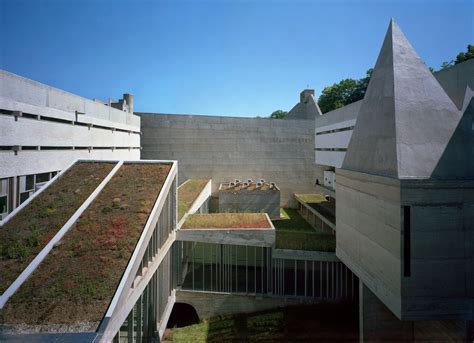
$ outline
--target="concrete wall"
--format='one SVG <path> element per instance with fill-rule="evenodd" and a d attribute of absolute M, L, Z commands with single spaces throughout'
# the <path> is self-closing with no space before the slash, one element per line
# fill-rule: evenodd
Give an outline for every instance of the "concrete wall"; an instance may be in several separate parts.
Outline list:
<path fill-rule="evenodd" d="M 36 106 L 45 107 L 72 113 L 78 111 L 97 118 L 135 126 L 139 126 L 140 122 L 139 117 L 123 111 L 106 106 L 102 103 L 84 98 L 50 86 L 28 79 L 0 69 L 0 96 L 11 100 Z"/>
<path fill-rule="evenodd" d="M 474 319 L 474 180 L 467 181 L 455 180 L 403 180 L 401 186 L 401 200 L 403 206 L 410 206 L 411 210 L 410 258 L 411 276 L 402 278 L 402 318 L 417 319 Z"/>
<path fill-rule="evenodd" d="M 465 93 L 467 85 L 474 91 L 474 59 L 469 60 L 451 67 L 444 70 L 439 71 L 434 74 L 437 80 L 459 109 L 462 107 Z"/>
<path fill-rule="evenodd" d="M 398 318 L 404 320 L 472 320 L 474 314 L 474 182 L 457 180 L 400 180 L 337 169 L 338 181 L 336 185 L 337 201 L 336 213 L 337 217 L 337 241 L 336 256 L 353 271 L 361 280 L 392 312 Z M 404 206 L 410 206 L 410 234 L 405 236 L 407 228 L 404 223 Z M 406 272 L 405 264 L 409 262 L 410 272 Z M 408 244 L 408 252 L 405 252 L 405 244 Z"/>
<path fill-rule="evenodd" d="M 183 181 L 190 178 L 213 178 L 213 193 L 217 194 L 217 188 L 220 183 L 237 179 L 264 179 L 268 182 L 275 182 L 281 190 L 281 205 L 296 205 L 293 192 L 308 193 L 313 191 L 316 178 L 322 179 L 322 169 L 315 166 L 313 157 L 314 145 L 314 121 L 306 120 L 295 120 L 238 118 L 210 116 L 140 113 L 142 124 L 142 148 L 141 159 L 176 159 L 179 163 L 179 180 Z"/>
<path fill-rule="evenodd" d="M 300 299 L 296 299 L 277 297 L 257 297 L 253 295 L 248 295 L 228 294 L 205 292 L 176 290 L 176 302 L 189 304 L 195 308 L 200 320 L 208 319 L 216 316 L 259 311 L 292 305 L 315 303 L 321 302 L 321 300 L 308 298 Z"/>
<path fill-rule="evenodd" d="M 359 310 L 360 342 L 462 342 L 470 342 L 472 333 L 468 322 L 462 320 L 428 321 L 400 321 L 367 287 L 360 283 Z"/>
<path fill-rule="evenodd" d="M 219 212 L 248 212 L 252 213 L 265 212 L 272 218 L 280 218 L 280 191 L 272 189 L 266 190 L 251 190 L 249 191 L 244 189 L 239 191 L 227 190 L 219 190 Z"/>
<path fill-rule="evenodd" d="M 337 169 L 337 176 L 336 191 L 337 197 L 336 216 L 337 220 L 336 239 L 336 256 L 357 275 L 369 289 L 373 291 L 392 312 L 400 317 L 401 311 L 401 219 L 400 192 L 398 180 L 347 171 Z"/>

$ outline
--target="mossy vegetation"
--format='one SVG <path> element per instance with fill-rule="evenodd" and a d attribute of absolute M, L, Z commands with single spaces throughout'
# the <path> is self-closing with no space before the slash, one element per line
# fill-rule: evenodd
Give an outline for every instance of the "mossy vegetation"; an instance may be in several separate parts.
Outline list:
<path fill-rule="evenodd" d="M 194 214 L 189 216 L 184 224 L 183 223 L 182 229 L 216 229 L 223 228 L 221 229 L 230 228 L 272 228 L 265 214 L 261 213 L 216 213 L 214 214 Z"/>
<path fill-rule="evenodd" d="M 319 233 L 294 209 L 284 209 L 282 208 L 280 212 L 280 219 L 272 220 L 274 226 L 276 230 L 276 249 L 305 250 L 329 252 L 334 252 L 336 244 L 335 235 Z"/>
<path fill-rule="evenodd" d="M 179 328 L 168 329 L 165 334 L 164 341 L 180 343 L 203 342 L 326 342 L 340 341 L 345 342 L 354 342 L 358 341 L 357 307 L 352 304 L 328 304 L 294 306 L 252 313 L 215 317 L 197 324 Z"/>
<path fill-rule="evenodd" d="M 295 194 L 295 197 L 299 198 L 300 200 L 309 204 L 310 203 L 320 203 L 325 202 L 327 201 L 323 194 L 314 193 L 316 194 Z"/>
<path fill-rule="evenodd" d="M 209 179 L 190 179 L 178 188 L 178 221 L 182 219 L 186 212 L 188 212 L 190 208 L 196 199 L 209 181 Z"/>
<path fill-rule="evenodd" d="M 4 292 L 9 286 L 60 229 L 114 167 L 113 163 L 80 162 L 76 164 L 34 199 L 0 229 L 0 294 Z"/>
<path fill-rule="evenodd" d="M 14 295 L 0 312 L 0 316 L 5 323 L 47 324 L 56 323 L 100 322 L 114 294 L 118 284 L 171 167 L 171 164 L 138 164 L 124 164 L 84 212 L 63 238 Z"/>

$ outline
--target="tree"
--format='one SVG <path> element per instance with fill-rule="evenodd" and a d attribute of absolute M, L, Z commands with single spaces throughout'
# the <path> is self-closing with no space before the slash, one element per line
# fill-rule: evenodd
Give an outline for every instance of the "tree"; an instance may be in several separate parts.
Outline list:
<path fill-rule="evenodd" d="M 276 119 L 280 119 L 284 118 L 287 114 L 289 112 L 281 110 L 276 110 L 271 114 L 269 118 Z"/>
<path fill-rule="evenodd" d="M 455 61 L 453 62 L 456 64 L 466 61 L 470 59 L 474 59 L 474 45 L 469 44 L 467 47 L 467 51 L 465 54 L 464 52 L 460 52 L 457 56 Z"/>
<path fill-rule="evenodd" d="M 345 79 L 336 84 L 336 83 L 331 86 L 324 88 L 318 100 L 318 104 L 322 112 L 325 113 L 344 106 L 359 100 L 363 99 L 373 70 L 372 68 L 366 71 L 366 77 L 358 80 L 349 79 Z"/>

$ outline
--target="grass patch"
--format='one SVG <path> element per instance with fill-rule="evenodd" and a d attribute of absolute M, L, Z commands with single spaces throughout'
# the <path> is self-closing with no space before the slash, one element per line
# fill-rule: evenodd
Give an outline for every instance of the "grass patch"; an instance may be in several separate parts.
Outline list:
<path fill-rule="evenodd" d="M 244 314 L 215 317 L 197 324 L 185 327 L 169 329 L 165 334 L 164 341 L 180 343 L 197 342 L 319 342 L 331 342 L 335 341 L 356 342 L 358 338 L 358 317 L 357 306 L 350 304 L 321 304 L 315 305 L 288 306 L 288 307 Z"/>
<path fill-rule="evenodd" d="M 284 209 L 280 209 L 281 219 L 272 220 L 274 226 L 276 230 L 276 248 L 280 249 L 303 250 L 330 252 L 334 252 L 336 244 L 335 235 L 315 232 L 314 228 L 294 209 Z"/>
<path fill-rule="evenodd" d="M 336 239 L 335 235 L 293 231 L 276 231 L 276 248 L 279 249 L 302 250 L 318 251 L 327 252 L 335 252 L 336 244 Z"/>
<path fill-rule="evenodd" d="M 296 197 L 300 199 L 301 199 L 301 201 L 308 203 L 320 203 L 325 202 L 327 201 L 324 195 L 320 194 L 295 194 Z"/>
<path fill-rule="evenodd" d="M 98 322 L 102 319 L 116 289 L 125 268 L 135 247 L 153 206 L 171 167 L 171 164 L 148 164 L 132 163 L 123 165 L 71 228 L 56 247 L 50 253 L 34 272 L 0 311 L 0 315 L 7 324 L 25 323 L 36 324 L 91 322 Z"/>
<path fill-rule="evenodd" d="M 185 183 L 178 188 L 178 221 L 182 219 L 186 212 L 187 213 L 194 202 L 209 181 L 208 179 L 191 179 Z"/>
<path fill-rule="evenodd" d="M 280 219 L 272 220 L 273 225 L 277 231 L 297 231 L 310 232 L 314 232 L 314 228 L 300 215 L 296 209 L 284 208 L 280 208 Z"/>
<path fill-rule="evenodd" d="M 265 214 L 261 213 L 217 213 L 215 214 L 194 214 L 189 216 L 181 228 L 186 229 L 205 229 L 214 228 L 218 229 L 233 228 L 272 228 Z"/>
<path fill-rule="evenodd" d="M 67 221 L 113 168 L 114 163 L 79 162 L 68 170 L 39 195 L 34 198 L 31 202 L 0 229 L 0 294 L 4 292 L 9 286 Z"/>

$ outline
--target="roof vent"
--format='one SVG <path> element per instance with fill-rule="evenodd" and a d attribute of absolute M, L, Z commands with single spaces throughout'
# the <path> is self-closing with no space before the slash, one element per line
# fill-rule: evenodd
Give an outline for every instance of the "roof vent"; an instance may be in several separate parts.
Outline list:
<path fill-rule="evenodd" d="M 259 181 L 257 184 L 257 187 L 261 187 L 262 185 L 261 181 L 260 183 Z"/>
<path fill-rule="evenodd" d="M 249 184 L 253 183 L 252 179 L 248 179 L 247 181 Z"/>
<path fill-rule="evenodd" d="M 265 183 L 265 180 L 264 179 L 260 179 L 260 180 L 261 183 Z"/>

